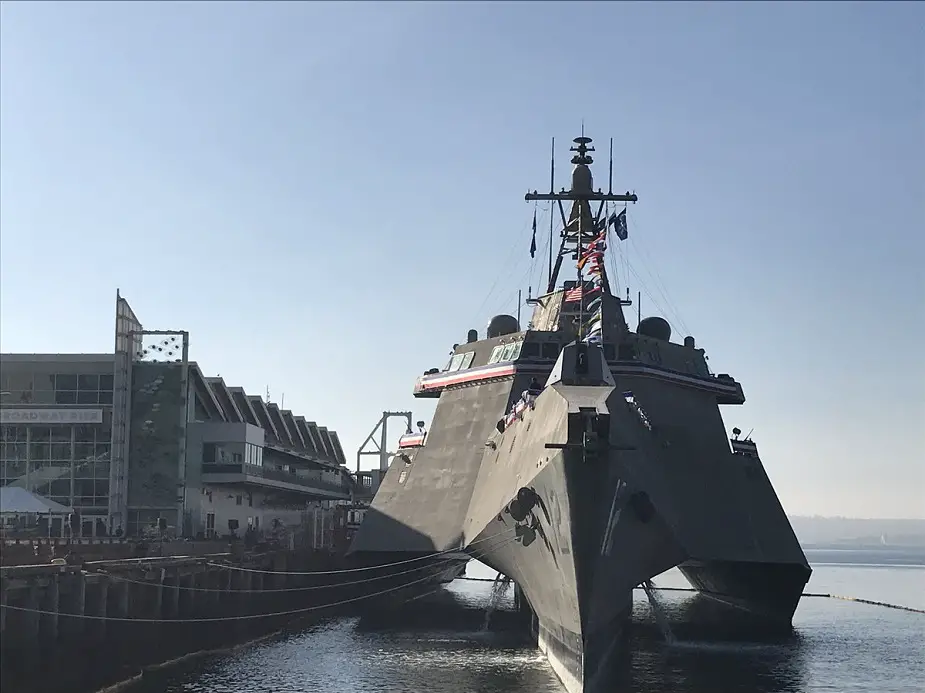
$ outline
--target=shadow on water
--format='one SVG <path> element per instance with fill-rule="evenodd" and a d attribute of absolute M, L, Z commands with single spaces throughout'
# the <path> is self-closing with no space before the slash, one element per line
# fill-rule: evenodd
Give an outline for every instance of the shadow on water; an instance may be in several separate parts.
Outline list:
<path fill-rule="evenodd" d="M 761 693 L 794 693 L 806 690 L 807 670 L 804 642 L 792 628 L 786 632 L 758 632 L 749 614 L 704 596 L 694 596 L 673 600 L 658 599 L 658 604 L 664 613 L 658 616 L 648 604 L 637 602 L 621 658 L 611 682 L 614 691 L 633 693 L 706 693 L 710 691 Z M 666 641 L 664 624 L 658 622 L 666 617 L 670 623 L 673 640 Z"/>
<path fill-rule="evenodd" d="M 644 601 L 636 601 L 631 625 L 611 675 L 600 693 L 711 693 L 715 691 L 751 693 L 794 693 L 805 690 L 807 678 L 803 641 L 793 630 L 758 633 L 751 615 L 702 595 L 666 599 L 663 594 L 657 597 L 657 609 Z M 470 589 L 462 593 L 446 590 L 427 598 L 427 608 L 415 608 L 390 621 L 361 619 L 356 629 L 394 638 L 416 634 L 419 644 L 427 642 L 437 650 L 472 653 L 488 648 L 496 665 L 490 667 L 472 666 L 479 658 L 461 659 L 460 669 L 453 674 L 460 688 L 437 689 L 463 693 L 471 691 L 503 691 L 507 693 L 535 690 L 540 681 L 552 691 L 562 690 L 546 663 L 530 642 L 519 616 L 509 605 L 503 609 L 494 593 L 486 598 L 492 614 L 490 632 L 480 632 L 487 603 L 472 598 Z M 530 662 L 532 688 L 524 684 L 524 668 L 513 665 L 520 658 Z M 431 690 L 417 685 L 408 691 Z M 429 678 L 423 669 L 414 675 Z"/>
<path fill-rule="evenodd" d="M 216 657 L 178 671 L 147 678 L 133 693 L 226 693 L 230 691 L 323 693 L 561 693 L 562 688 L 543 657 L 530 642 L 518 615 L 505 600 L 495 605 L 489 630 L 483 630 L 490 591 L 484 588 L 478 596 L 466 588 L 443 590 L 411 604 L 389 618 L 380 613 L 333 620 L 231 657 Z M 795 693 L 806 689 L 806 668 L 802 640 L 794 635 L 756 640 L 743 638 L 745 623 L 727 607 L 704 597 L 660 600 L 677 640 L 670 646 L 644 597 L 635 604 L 633 622 L 605 693 Z"/>

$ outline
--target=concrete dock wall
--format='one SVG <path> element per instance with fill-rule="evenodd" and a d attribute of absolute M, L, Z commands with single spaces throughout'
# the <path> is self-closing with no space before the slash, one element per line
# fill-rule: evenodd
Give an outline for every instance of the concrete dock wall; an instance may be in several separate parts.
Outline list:
<path fill-rule="evenodd" d="M 6 693 L 43 693 L 88 691 L 135 675 L 142 666 L 158 663 L 189 653 L 233 644 L 310 619 L 332 614 L 334 610 L 320 607 L 356 597 L 358 590 L 332 575 L 301 575 L 292 573 L 336 570 L 343 565 L 340 557 L 322 552 L 300 553 L 282 551 L 234 558 L 229 554 L 189 557 L 165 557 L 89 562 L 78 565 L 20 565 L 0 568 L 0 634 L 0 688 Z"/>

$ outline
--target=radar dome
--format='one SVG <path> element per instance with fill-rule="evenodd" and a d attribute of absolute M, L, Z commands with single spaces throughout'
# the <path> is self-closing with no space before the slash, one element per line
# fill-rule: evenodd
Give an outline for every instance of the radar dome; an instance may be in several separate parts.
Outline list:
<path fill-rule="evenodd" d="M 591 192 L 593 189 L 593 179 L 591 171 L 586 165 L 581 164 L 575 166 L 572 175 L 572 191 L 577 192 Z"/>
<path fill-rule="evenodd" d="M 668 322 L 663 318 L 655 316 L 643 319 L 639 324 L 636 333 L 664 341 L 670 341 L 671 333 L 671 328 Z"/>
<path fill-rule="evenodd" d="M 505 335 L 520 332 L 519 324 L 516 318 L 510 315 L 503 314 L 494 316 L 489 323 L 486 335 L 488 339 Z"/>

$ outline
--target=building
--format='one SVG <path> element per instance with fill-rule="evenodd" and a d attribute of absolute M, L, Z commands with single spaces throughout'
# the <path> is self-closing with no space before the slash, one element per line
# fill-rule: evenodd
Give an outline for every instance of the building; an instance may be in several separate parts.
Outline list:
<path fill-rule="evenodd" d="M 336 432 L 234 386 L 227 385 L 222 378 L 205 376 L 197 363 L 188 360 L 188 333 L 181 331 L 145 331 L 124 298 L 117 294 L 115 351 L 111 354 L 0 354 L 0 484 L 19 486 L 73 509 L 80 516 L 80 527 L 72 530 L 88 537 L 112 533 L 136 536 L 155 525 L 183 536 L 208 536 L 300 523 L 306 513 L 349 501 L 354 485 Z M 52 535 L 64 530 L 58 519 L 51 530 Z"/>

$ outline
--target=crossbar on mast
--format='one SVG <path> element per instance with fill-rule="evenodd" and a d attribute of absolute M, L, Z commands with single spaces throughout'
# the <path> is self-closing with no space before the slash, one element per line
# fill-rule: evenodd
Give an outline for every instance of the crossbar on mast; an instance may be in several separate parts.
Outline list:
<path fill-rule="evenodd" d="M 576 193 L 569 191 L 564 191 L 557 193 L 539 193 L 535 191 L 525 195 L 525 201 L 546 201 L 550 200 L 569 201 L 598 201 L 637 202 L 639 198 L 634 194 L 613 194 L 600 192 L 584 193 Z"/>

